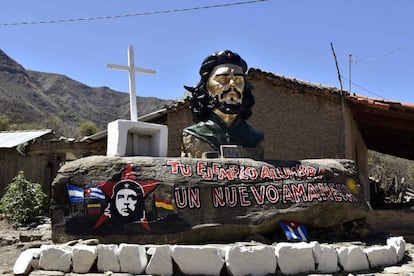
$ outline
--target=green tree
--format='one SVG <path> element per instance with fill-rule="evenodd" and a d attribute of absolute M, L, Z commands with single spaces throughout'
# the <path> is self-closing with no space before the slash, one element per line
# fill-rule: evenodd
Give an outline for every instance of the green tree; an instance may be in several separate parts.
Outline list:
<path fill-rule="evenodd" d="M 96 133 L 98 129 L 95 123 L 91 121 L 87 120 L 80 123 L 79 127 L 80 133 L 84 136 L 88 136 Z"/>
<path fill-rule="evenodd" d="M 66 127 L 62 120 L 62 119 L 57 116 L 53 115 L 49 115 L 51 116 L 48 116 L 45 122 L 45 126 L 50 129 L 52 129 L 57 136 L 59 136 L 64 135 Z"/>
<path fill-rule="evenodd" d="M 23 171 L 20 171 L 13 181 L 7 185 L 5 193 L 0 200 L 0 208 L 4 215 L 14 223 L 23 224 L 29 223 L 35 221 L 37 217 L 43 215 L 46 205 L 46 195 L 42 190 L 40 183 L 33 183 L 26 179 Z"/>

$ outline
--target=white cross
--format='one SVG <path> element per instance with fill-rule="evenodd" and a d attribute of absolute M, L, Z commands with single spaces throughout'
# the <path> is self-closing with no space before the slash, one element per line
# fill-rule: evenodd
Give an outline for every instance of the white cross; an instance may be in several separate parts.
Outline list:
<path fill-rule="evenodd" d="M 130 103 L 130 109 L 131 121 L 137 121 L 137 112 L 136 97 L 135 78 L 135 74 L 136 72 L 149 74 L 154 74 L 157 72 L 154 70 L 135 67 L 134 66 L 134 53 L 133 46 L 129 45 L 128 50 L 128 66 L 112 64 L 108 64 L 107 66 L 112 69 L 116 69 L 126 71 L 130 72 L 129 73 L 129 81 Z"/>

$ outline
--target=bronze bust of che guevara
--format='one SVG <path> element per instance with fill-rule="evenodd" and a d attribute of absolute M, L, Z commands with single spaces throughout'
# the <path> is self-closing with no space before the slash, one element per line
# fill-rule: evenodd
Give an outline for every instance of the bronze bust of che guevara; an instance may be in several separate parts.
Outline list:
<path fill-rule="evenodd" d="M 246 62 L 236 53 L 229 50 L 224 50 L 212 54 L 204 59 L 199 72 L 201 79 L 197 85 L 193 87 L 184 86 L 191 94 L 189 101 L 195 124 L 184 129 L 182 135 L 182 157 L 188 157 L 199 158 L 203 157 L 203 153 L 210 152 L 219 152 L 222 145 L 236 145 L 243 149 L 254 149 L 253 152 L 258 152 L 259 157 L 255 154 L 253 154 L 261 160 L 263 153 L 262 142 L 264 138 L 263 133 L 255 129 L 245 122 L 250 117 L 252 113 L 251 109 L 254 104 L 254 98 L 251 91 L 252 88 L 249 82 L 246 81 L 245 76 L 248 67 Z M 239 156 L 242 157 L 253 157 L 251 156 Z"/>

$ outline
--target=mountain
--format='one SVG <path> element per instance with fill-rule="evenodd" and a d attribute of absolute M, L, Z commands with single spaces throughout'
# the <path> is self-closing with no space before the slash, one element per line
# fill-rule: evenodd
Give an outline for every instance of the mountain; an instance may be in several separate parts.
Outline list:
<path fill-rule="evenodd" d="M 129 119 L 129 94 L 112 90 L 107 87 L 91 87 L 63 75 L 27 70 L 0 49 L 0 115 L 6 115 L 13 126 L 28 126 L 32 128 L 51 128 L 61 135 L 72 137 L 79 135 L 78 127 L 80 123 L 88 120 L 94 122 L 100 130 L 105 129 L 108 122 L 118 119 Z M 143 97 L 137 96 L 137 102 L 138 116 L 152 112 L 172 103 L 172 100 L 166 100 L 153 97 Z"/>

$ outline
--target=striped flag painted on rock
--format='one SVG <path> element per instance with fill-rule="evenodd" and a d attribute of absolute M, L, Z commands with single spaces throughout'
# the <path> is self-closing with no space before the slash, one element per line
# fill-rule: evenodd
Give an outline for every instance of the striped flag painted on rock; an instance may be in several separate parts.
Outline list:
<path fill-rule="evenodd" d="M 92 184 L 88 184 L 90 185 L 86 185 L 85 190 L 85 197 L 86 199 L 90 199 L 105 200 L 105 195 L 103 191 L 97 186 Z"/>
<path fill-rule="evenodd" d="M 66 186 L 70 202 L 72 203 L 76 203 L 83 202 L 84 198 L 84 191 L 82 187 L 77 186 L 67 183 Z"/>
<path fill-rule="evenodd" d="M 284 232 L 287 239 L 293 241 L 307 241 L 308 239 L 308 235 L 306 226 L 298 222 L 284 220 L 284 221 L 279 222 L 281 227 Z"/>

